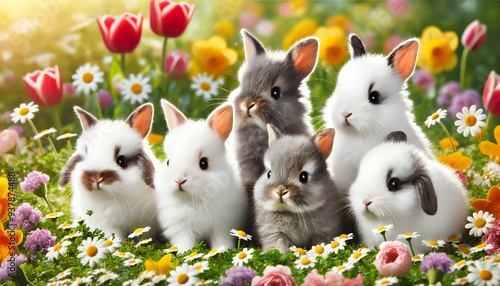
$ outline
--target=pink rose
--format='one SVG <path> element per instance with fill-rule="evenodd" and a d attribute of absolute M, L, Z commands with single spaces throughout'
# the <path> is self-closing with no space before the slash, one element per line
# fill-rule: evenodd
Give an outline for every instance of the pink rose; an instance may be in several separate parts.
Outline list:
<path fill-rule="evenodd" d="M 374 264 L 380 273 L 384 276 L 395 276 L 402 277 L 408 273 L 412 265 L 412 257 L 407 247 L 404 243 L 397 241 L 388 241 L 380 244 L 380 250 L 376 257 Z"/>
<path fill-rule="evenodd" d="M 318 274 L 317 269 L 313 269 L 305 278 L 305 279 L 304 283 L 300 286 L 325 286 L 326 284 L 326 282 L 322 275 Z"/>
<path fill-rule="evenodd" d="M 289 267 L 280 265 L 274 267 L 272 266 L 267 266 L 263 272 L 264 276 L 262 277 L 257 276 L 253 278 L 251 286 L 265 286 L 272 285 L 291 286 L 295 286 L 297 285 L 295 281 L 291 275 L 291 271 Z"/>
<path fill-rule="evenodd" d="M 7 152 L 15 147 L 18 139 L 18 133 L 14 130 L 7 129 L 0 132 L 0 156 L 3 156 Z"/>
<path fill-rule="evenodd" d="M 489 255 L 493 255 L 499 252 L 500 252 L 500 242 L 499 244 L 500 236 L 500 220 L 495 220 L 493 223 L 494 227 L 493 227 L 489 229 L 487 234 L 485 234 L 482 238 L 482 243 L 489 244 L 493 245 L 494 248 L 486 250 L 487 254 Z"/>
<path fill-rule="evenodd" d="M 340 274 L 337 274 L 332 272 L 328 272 L 325 274 L 326 280 L 326 286 L 362 286 L 363 284 L 364 277 L 360 274 L 355 278 L 351 279 L 346 278 Z"/>

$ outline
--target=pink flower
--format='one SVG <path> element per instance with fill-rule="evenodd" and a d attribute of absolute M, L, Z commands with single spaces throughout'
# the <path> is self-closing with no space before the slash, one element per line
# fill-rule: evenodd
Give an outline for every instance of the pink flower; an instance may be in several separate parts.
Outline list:
<path fill-rule="evenodd" d="M 35 103 L 43 107 L 53 106 L 61 101 L 62 97 L 62 87 L 61 76 L 60 71 L 57 65 L 53 68 L 47 68 L 42 71 L 38 70 L 27 74 L 23 77 L 23 81 L 25 86 L 28 93 Z"/>
<path fill-rule="evenodd" d="M 366 50 L 370 50 L 374 48 L 376 44 L 376 39 L 374 35 L 369 33 L 367 33 L 363 35 L 362 34 L 361 39 L 364 45 Z"/>
<path fill-rule="evenodd" d="M 5 83 L 9 85 L 14 84 L 15 80 L 15 73 L 12 71 L 10 70 L 6 72 L 4 76 Z"/>
<path fill-rule="evenodd" d="M 475 50 L 479 49 L 482 45 L 485 39 L 487 32 L 487 27 L 485 24 L 481 24 L 478 20 L 475 20 L 467 26 L 461 38 L 462 43 L 465 48 L 471 50 Z"/>
<path fill-rule="evenodd" d="M 72 97 L 76 96 L 76 90 L 75 86 L 71 83 L 63 83 L 63 94 L 64 96 L 68 96 Z"/>
<path fill-rule="evenodd" d="M 485 84 L 483 92 L 483 102 L 486 110 L 496 116 L 500 116 L 500 77 L 495 71 L 491 71 Z"/>
<path fill-rule="evenodd" d="M 18 139 L 18 134 L 15 130 L 5 129 L 7 130 L 2 130 L 0 133 L 0 156 L 2 156 L 9 151 L 15 147 Z"/>
<path fill-rule="evenodd" d="M 395 276 L 402 277 L 408 273 L 412 265 L 412 257 L 407 247 L 404 243 L 397 241 L 388 241 L 380 244 L 380 250 L 376 257 L 374 264 L 380 273 L 384 276 Z"/>
<path fill-rule="evenodd" d="M 245 12 L 243 13 L 242 13 L 239 19 L 240 26 L 245 29 L 249 30 L 253 30 L 253 29 L 258 22 L 259 21 L 259 17 L 257 14 L 250 12 Z"/>
<path fill-rule="evenodd" d="M 285 2 L 287 3 L 280 4 L 278 7 L 278 13 L 280 17 L 282 17 L 286 18 L 291 16 L 293 12 L 293 8 L 291 2 Z"/>
<path fill-rule="evenodd" d="M 102 108 L 105 108 L 112 105 L 113 103 L 113 98 L 110 92 L 104 89 L 100 89 L 97 94 L 99 99 L 100 104 Z"/>
<path fill-rule="evenodd" d="M 150 23 L 152 31 L 159 36 L 174 38 L 179 37 L 184 32 L 194 13 L 195 9 L 195 5 L 190 5 L 186 3 L 177 3 L 167 0 L 152 0 L 150 3 Z"/>
<path fill-rule="evenodd" d="M 409 12 L 410 11 L 410 7 L 407 1 L 405 0 L 388 0 L 387 3 L 387 7 L 389 11 L 393 14 L 398 16 L 402 16 Z"/>
<path fill-rule="evenodd" d="M 318 274 L 317 269 L 313 269 L 305 278 L 305 279 L 304 283 L 300 286 L 324 286 L 326 285 L 326 281 L 323 277 L 322 275 Z"/>
<path fill-rule="evenodd" d="M 383 41 L 383 50 L 385 54 L 388 54 L 403 41 L 403 38 L 397 35 L 392 35 L 394 36 L 390 36 Z"/>
<path fill-rule="evenodd" d="M 412 77 L 412 82 L 418 87 L 422 89 L 427 90 L 431 88 L 434 85 L 435 81 L 433 75 L 426 71 L 427 70 L 420 69 L 416 70 Z"/>
<path fill-rule="evenodd" d="M 332 272 L 328 272 L 325 274 L 326 280 L 326 286 L 362 286 L 363 284 L 364 277 L 360 274 L 355 278 L 351 279 L 346 278 L 341 275 L 342 274 L 337 274 Z"/>
<path fill-rule="evenodd" d="M 113 53 L 130 53 L 136 48 L 139 43 L 141 37 L 143 20 L 142 14 L 135 15 L 128 13 L 124 13 L 123 15 L 117 16 L 104 15 L 102 18 L 98 17 L 97 22 L 104 42 L 109 51 Z"/>
<path fill-rule="evenodd" d="M 186 73 L 188 69 L 190 57 L 187 53 L 180 51 L 172 51 L 167 57 L 165 61 L 165 72 L 167 76 L 171 74 L 172 74 L 175 80 L 178 80 Z"/>
<path fill-rule="evenodd" d="M 263 273 L 265 275 L 262 277 L 257 276 L 252 279 L 251 286 L 269 286 L 273 285 L 288 286 L 295 286 L 297 285 L 295 281 L 291 275 L 291 271 L 289 267 L 280 265 L 276 266 L 266 266 L 266 267 Z"/>
<path fill-rule="evenodd" d="M 495 220 L 493 223 L 494 227 L 490 228 L 488 231 L 488 233 L 483 236 L 481 241 L 485 244 L 489 244 L 493 245 L 494 248 L 486 250 L 487 254 L 489 255 L 493 255 L 499 252 L 500 252 L 500 220 Z"/>
<path fill-rule="evenodd" d="M 275 27 L 272 21 L 266 19 L 262 19 L 256 24 L 255 29 L 257 33 L 263 36 L 271 36 L 275 31 Z"/>

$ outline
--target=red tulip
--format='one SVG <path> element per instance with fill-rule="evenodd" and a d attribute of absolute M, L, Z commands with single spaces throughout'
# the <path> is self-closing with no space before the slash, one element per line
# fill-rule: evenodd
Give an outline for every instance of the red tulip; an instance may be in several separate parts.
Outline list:
<path fill-rule="evenodd" d="M 183 33 L 191 19 L 195 10 L 195 5 L 190 5 L 186 3 L 177 3 L 166 0 L 152 0 L 150 3 L 150 25 L 153 32 L 160 36 L 173 38 L 179 36 Z"/>
<path fill-rule="evenodd" d="M 485 84 L 483 92 L 483 103 L 486 110 L 496 116 L 500 116 L 500 76 L 493 71 L 491 71 Z"/>
<path fill-rule="evenodd" d="M 47 68 L 42 71 L 37 70 L 36 72 L 26 74 L 23 78 L 23 81 L 28 93 L 34 102 L 39 105 L 45 107 L 51 106 L 59 103 L 63 95 L 63 91 L 61 77 L 59 68 L 56 65 L 55 68 Z"/>
<path fill-rule="evenodd" d="M 125 13 L 119 16 L 115 16 L 105 15 L 101 18 L 97 17 L 97 22 L 104 42 L 109 51 L 113 53 L 131 53 L 137 46 L 141 37 L 143 19 L 142 14 L 135 15 L 127 13 Z"/>
<path fill-rule="evenodd" d="M 481 24 L 478 20 L 474 20 L 473 22 L 468 25 L 462 35 L 461 42 L 465 48 L 471 50 L 475 50 L 479 49 L 482 45 L 485 39 L 487 31 L 487 27 L 485 24 Z"/>
<path fill-rule="evenodd" d="M 165 71 L 166 75 L 168 75 L 173 74 L 174 78 L 178 80 L 187 72 L 189 63 L 190 56 L 186 53 L 181 51 L 172 51 L 168 56 L 165 61 Z"/>

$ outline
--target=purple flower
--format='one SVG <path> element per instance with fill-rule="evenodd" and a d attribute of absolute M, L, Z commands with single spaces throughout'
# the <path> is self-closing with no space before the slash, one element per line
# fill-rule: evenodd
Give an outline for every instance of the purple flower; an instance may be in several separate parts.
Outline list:
<path fill-rule="evenodd" d="M 28 203 L 24 203 L 18 207 L 14 214 L 15 219 L 14 220 L 15 226 L 20 228 L 29 232 L 36 226 L 37 222 L 41 221 L 45 221 L 41 212 L 37 208 L 33 209 L 33 207 Z"/>
<path fill-rule="evenodd" d="M 467 89 L 460 94 L 455 96 L 452 100 L 450 105 L 448 108 L 448 114 L 452 115 L 455 119 L 456 118 L 456 114 L 461 111 L 463 107 L 469 107 L 473 105 L 476 105 L 477 109 L 481 107 L 479 95 L 477 91 L 473 89 Z"/>
<path fill-rule="evenodd" d="M 48 248 L 53 247 L 55 244 L 56 237 L 51 235 L 50 231 L 43 229 L 36 229 L 28 234 L 24 245 L 25 249 L 30 250 L 30 259 L 33 259 L 38 252 L 45 254 L 48 250 Z"/>
<path fill-rule="evenodd" d="M 21 254 L 22 255 L 17 255 L 11 256 L 9 256 L 9 257 L 5 262 L 1 264 L 0 269 L 0 283 L 4 283 L 6 281 L 11 279 L 15 275 L 21 264 L 25 263 L 27 260 L 25 256 Z"/>
<path fill-rule="evenodd" d="M 447 274 L 451 273 L 451 266 L 455 263 L 447 254 L 443 252 L 439 253 L 432 252 L 425 256 L 420 268 L 423 273 L 427 273 L 431 268 L 439 270 L 445 274 Z"/>
<path fill-rule="evenodd" d="M 420 69 L 416 71 L 412 77 L 412 82 L 419 88 L 426 90 L 430 89 L 434 84 L 435 82 L 433 75 L 426 71 L 427 70 Z"/>
<path fill-rule="evenodd" d="M 225 273 L 227 277 L 221 277 L 219 283 L 222 286 L 242 286 L 246 285 L 246 281 L 251 281 L 256 275 L 257 277 L 257 272 L 254 270 L 248 267 L 242 266 L 234 266 L 224 272 Z"/>
<path fill-rule="evenodd" d="M 451 81 L 441 86 L 439 90 L 439 95 L 437 99 L 437 102 L 439 106 L 443 106 L 449 104 L 452 98 L 453 98 L 460 93 L 461 89 L 460 83 L 455 81 Z"/>
<path fill-rule="evenodd" d="M 36 171 L 32 171 L 34 172 L 29 173 L 24 182 L 21 182 L 20 185 L 21 190 L 25 193 L 35 192 L 43 183 L 49 181 L 49 176 L 40 172 Z"/>
<path fill-rule="evenodd" d="M 113 98 L 110 92 L 104 89 L 100 89 L 97 94 L 99 99 L 100 104 L 102 108 L 105 108 L 113 104 Z"/>

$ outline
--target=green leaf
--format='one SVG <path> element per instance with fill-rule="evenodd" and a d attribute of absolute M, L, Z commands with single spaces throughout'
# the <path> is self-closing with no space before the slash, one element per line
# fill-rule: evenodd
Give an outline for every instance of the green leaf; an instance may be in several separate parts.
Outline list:
<path fill-rule="evenodd" d="M 111 93 L 115 102 L 119 101 L 120 95 L 116 93 L 114 84 L 113 80 L 117 75 L 121 81 L 124 77 L 124 74 L 120 66 L 117 56 L 114 56 L 111 64 L 109 76 L 108 81 Z"/>

